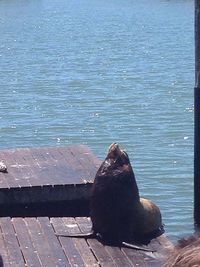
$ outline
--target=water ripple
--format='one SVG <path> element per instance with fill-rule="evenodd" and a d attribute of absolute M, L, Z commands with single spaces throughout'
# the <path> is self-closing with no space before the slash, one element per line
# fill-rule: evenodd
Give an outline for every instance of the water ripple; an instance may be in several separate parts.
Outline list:
<path fill-rule="evenodd" d="M 193 7 L 192 1 L 129 1 L 77 1 L 73 0 L 65 1 L 26 1 L 22 0 L 14 1 L 0 0 L 0 26 L 1 38 L 0 51 L 1 71 L 0 75 L 1 83 L 0 126 L 1 148 L 31 146 L 51 146 L 81 143 L 88 144 L 100 158 L 104 159 L 108 146 L 114 141 L 122 144 L 129 154 L 136 176 L 141 194 L 154 200 L 161 208 L 167 234 L 173 240 L 193 231 L 193 179 L 193 86 L 194 82 Z"/>

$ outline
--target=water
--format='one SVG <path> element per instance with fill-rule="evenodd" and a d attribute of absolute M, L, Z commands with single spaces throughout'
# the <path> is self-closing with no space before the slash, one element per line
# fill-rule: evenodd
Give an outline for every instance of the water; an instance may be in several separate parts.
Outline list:
<path fill-rule="evenodd" d="M 1 94 L 0 109 L 0 148 L 40 146 L 60 146 L 79 143 L 87 144 L 100 158 L 104 158 L 110 143 L 119 142 L 128 152 L 135 172 L 141 195 L 150 198 L 158 204 L 161 209 L 167 235 L 174 241 L 178 238 L 193 232 L 193 89 L 194 83 L 193 0 L 176 0 L 172 1 L 158 0 L 97 1 L 79 0 L 58 1 L 54 0 L 0 0 L 0 67 Z"/>

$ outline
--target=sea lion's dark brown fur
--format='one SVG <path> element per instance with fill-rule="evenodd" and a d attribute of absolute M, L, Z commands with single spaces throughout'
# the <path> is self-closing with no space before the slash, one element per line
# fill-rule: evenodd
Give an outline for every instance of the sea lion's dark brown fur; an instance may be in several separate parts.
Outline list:
<path fill-rule="evenodd" d="M 90 207 L 92 226 L 92 233 L 85 235 L 72 235 L 75 237 L 96 237 L 100 238 L 102 242 L 107 243 L 127 246 L 127 243 L 138 242 L 142 243 L 161 233 L 163 231 L 162 227 L 161 216 L 159 209 L 155 204 L 148 200 L 139 197 L 139 192 L 135 178 L 127 153 L 119 148 L 118 144 L 115 143 L 110 146 L 106 159 L 104 160 L 96 174 L 91 194 L 91 203 Z M 133 248 L 140 249 L 138 246 L 133 245 Z"/>
<path fill-rule="evenodd" d="M 114 241 L 127 240 L 130 236 L 131 229 L 133 228 L 132 220 L 132 216 L 134 208 L 134 203 L 139 202 L 139 194 L 133 171 L 128 158 L 127 154 L 120 150 L 117 144 L 110 145 L 110 147 L 106 158 L 97 172 L 92 190 L 91 199 L 91 218 L 94 232 L 101 234 L 104 240 L 110 240 Z"/>
<path fill-rule="evenodd" d="M 196 267 L 200 266 L 200 235 L 195 235 L 197 236 L 191 236 L 188 238 L 179 240 L 177 244 L 172 252 L 170 256 L 164 264 L 163 267 Z"/>
<path fill-rule="evenodd" d="M 115 242 L 138 240 L 140 241 L 146 237 L 159 232 L 162 228 L 161 215 L 158 207 L 150 201 L 139 197 L 139 192 L 135 178 L 127 153 L 119 148 L 118 144 L 114 143 L 110 147 L 106 158 L 97 172 L 94 182 L 91 198 L 91 217 L 94 233 L 100 233 L 104 240 Z"/>

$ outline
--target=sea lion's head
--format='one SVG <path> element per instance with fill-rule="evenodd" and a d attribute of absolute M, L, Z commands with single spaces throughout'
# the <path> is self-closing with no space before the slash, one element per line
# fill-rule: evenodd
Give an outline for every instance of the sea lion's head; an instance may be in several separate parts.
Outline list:
<path fill-rule="evenodd" d="M 124 150 L 120 149 L 119 145 L 116 143 L 114 143 L 110 145 L 106 159 L 107 160 L 108 160 L 115 164 L 116 163 L 120 165 L 129 164 L 130 164 L 129 158 L 127 153 Z"/>
<path fill-rule="evenodd" d="M 116 143 L 112 143 L 109 148 L 108 153 L 105 159 L 97 172 L 95 179 L 95 183 L 102 183 L 102 185 L 110 184 L 110 185 L 114 187 L 115 185 L 119 187 L 129 187 L 134 188 L 135 194 L 138 198 L 139 195 L 137 185 L 135 179 L 134 173 L 128 156 L 126 152 L 120 148 L 118 144 Z"/>
<path fill-rule="evenodd" d="M 128 173 L 133 174 L 133 172 L 128 155 L 124 150 L 120 149 L 119 145 L 116 143 L 112 143 L 109 148 L 108 153 L 101 167 L 101 173 L 103 174 L 105 173 L 106 175 L 111 174 L 112 176 L 119 175 L 120 173 L 120 172 L 124 174 Z"/>

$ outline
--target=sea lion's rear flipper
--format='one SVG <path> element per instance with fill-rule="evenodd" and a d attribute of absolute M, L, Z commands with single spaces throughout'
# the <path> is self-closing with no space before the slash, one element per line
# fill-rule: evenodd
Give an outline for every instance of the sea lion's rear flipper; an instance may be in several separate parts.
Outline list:
<path fill-rule="evenodd" d="M 148 252 L 157 252 L 155 250 L 148 248 L 147 248 L 137 245 L 125 242 L 122 242 L 122 247 L 132 248 L 133 249 L 140 250 Z"/>
<path fill-rule="evenodd" d="M 68 237 L 81 238 L 96 238 L 97 236 L 94 232 L 90 232 L 88 233 L 84 233 L 70 234 L 61 234 L 55 233 L 56 236 L 64 237 Z"/>

